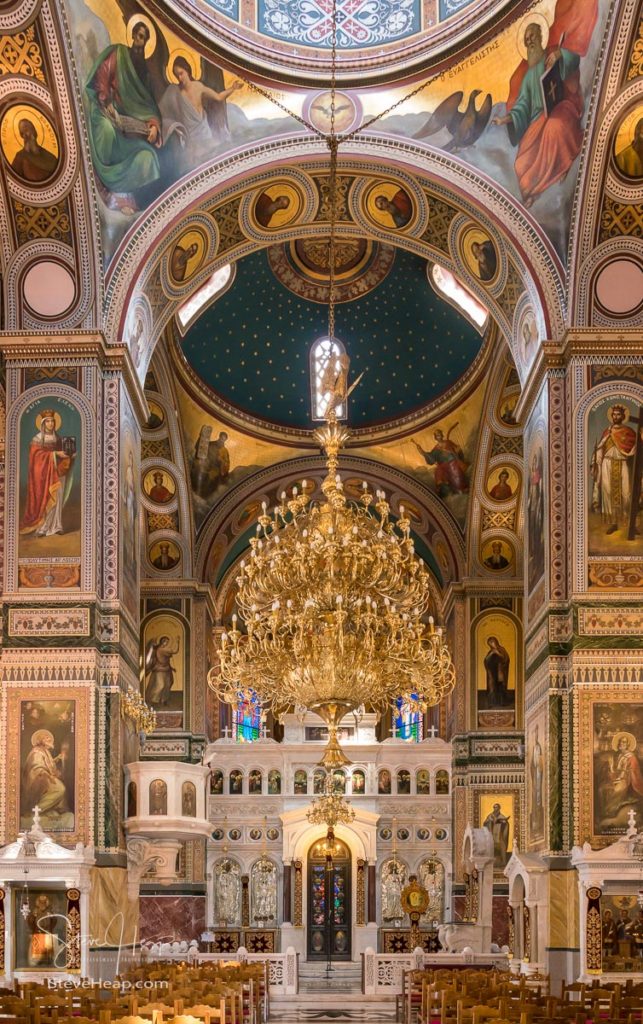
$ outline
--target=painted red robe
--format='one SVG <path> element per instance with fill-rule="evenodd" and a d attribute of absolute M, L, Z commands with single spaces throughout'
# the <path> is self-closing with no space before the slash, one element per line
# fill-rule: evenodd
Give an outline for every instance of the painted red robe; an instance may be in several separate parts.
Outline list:
<path fill-rule="evenodd" d="M 524 123 L 517 132 L 519 139 L 515 167 L 521 193 L 524 200 L 532 199 L 557 182 L 563 179 L 580 152 L 582 141 L 581 119 L 583 114 L 583 102 L 578 69 L 572 70 L 573 63 L 569 58 L 575 56 L 579 58 L 586 54 L 597 19 L 598 0 L 558 0 L 553 23 L 550 29 L 545 59 L 554 49 L 563 49 L 563 99 L 556 105 L 548 116 L 542 107 L 525 128 Z M 524 100 L 525 78 L 532 69 L 524 59 L 512 75 L 507 103 L 507 111 L 516 119 L 520 102 Z M 544 61 L 537 74 L 544 72 Z"/>
<path fill-rule="evenodd" d="M 26 504 L 19 531 L 24 534 L 36 532 L 44 521 L 48 513 L 58 499 L 59 492 L 65 487 L 65 478 L 69 471 L 72 461 L 71 457 L 60 454 L 61 443 L 57 434 L 45 434 L 39 433 L 32 440 L 29 452 Z"/>

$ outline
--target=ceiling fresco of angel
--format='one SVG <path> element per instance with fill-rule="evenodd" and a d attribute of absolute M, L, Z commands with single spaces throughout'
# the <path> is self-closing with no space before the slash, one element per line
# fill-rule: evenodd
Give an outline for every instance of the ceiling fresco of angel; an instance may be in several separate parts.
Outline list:
<path fill-rule="evenodd" d="M 319 117 L 327 90 L 274 86 L 280 106 L 252 89 L 249 82 L 203 59 L 182 39 L 134 0 L 69 0 L 77 65 L 80 78 L 104 236 L 104 249 L 108 263 L 129 226 L 168 188 L 203 165 L 269 136 L 308 130 L 286 112 Z M 529 210 L 564 260 L 588 103 L 608 7 L 606 0 L 543 0 L 511 22 L 479 50 L 427 82 L 424 88 L 370 128 L 440 149 L 475 167 Z M 408 87 L 345 90 L 342 94 L 351 113 L 350 131 L 402 98 Z"/>

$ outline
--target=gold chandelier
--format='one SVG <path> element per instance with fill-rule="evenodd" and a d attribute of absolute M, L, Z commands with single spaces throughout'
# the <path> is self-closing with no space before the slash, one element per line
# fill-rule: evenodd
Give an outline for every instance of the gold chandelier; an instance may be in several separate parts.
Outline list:
<path fill-rule="evenodd" d="M 337 727 L 343 717 L 363 704 L 380 712 L 401 696 L 405 706 L 423 711 L 439 702 L 455 685 L 454 667 L 442 633 L 428 614 L 430 599 L 428 570 L 415 554 L 409 520 L 401 506 L 397 524 L 390 517 L 390 509 L 383 490 L 373 495 L 365 482 L 360 501 L 347 500 L 337 469 L 338 451 L 347 434 L 330 410 L 326 426 L 316 433 L 327 455 L 327 475 L 322 485 L 324 499 L 311 502 L 306 481 L 288 497 L 285 493 L 271 515 L 264 503 L 255 535 L 250 541 L 251 556 L 241 562 L 237 583 L 236 603 L 246 628 L 242 631 L 234 614 L 231 629 L 221 636 L 219 671 L 211 670 L 208 681 L 223 700 L 233 705 L 257 698 L 278 717 L 297 707 L 316 712 L 328 726 L 329 740 L 322 762 L 328 769 L 348 762 L 337 741 Z"/>
<path fill-rule="evenodd" d="M 338 470 L 338 453 L 351 435 L 336 418 L 356 383 L 348 385 L 348 358 L 334 355 L 335 323 L 336 226 L 338 215 L 337 157 L 340 138 L 335 134 L 336 48 L 336 2 L 332 14 L 331 116 L 329 136 L 329 256 L 328 357 L 321 388 L 326 400 L 325 425 L 313 435 L 326 454 L 327 474 L 322 486 L 323 499 L 312 501 L 307 481 L 280 496 L 280 503 L 271 512 L 264 501 L 248 559 L 241 561 L 235 601 L 245 628 L 233 614 L 231 628 L 220 637 L 219 668 L 211 669 L 207 681 L 221 699 L 234 706 L 259 698 L 264 711 L 271 710 L 276 717 L 293 710 L 316 712 L 328 726 L 329 738 L 322 762 L 328 770 L 349 762 L 337 742 L 337 729 L 343 717 L 363 705 L 380 713 L 401 697 L 406 708 L 424 712 L 454 688 L 455 674 L 448 646 L 430 614 L 429 572 L 415 553 L 408 516 L 400 505 L 398 522 L 393 521 L 384 491 L 371 492 L 365 481 L 359 501 L 347 499 Z"/>
<path fill-rule="evenodd" d="M 355 812 L 348 801 L 340 793 L 332 791 L 332 776 L 328 774 L 327 779 L 326 792 L 317 799 L 313 800 L 311 808 L 305 814 L 310 824 L 326 824 L 329 831 L 333 831 L 337 824 L 349 824 L 355 819 Z"/>

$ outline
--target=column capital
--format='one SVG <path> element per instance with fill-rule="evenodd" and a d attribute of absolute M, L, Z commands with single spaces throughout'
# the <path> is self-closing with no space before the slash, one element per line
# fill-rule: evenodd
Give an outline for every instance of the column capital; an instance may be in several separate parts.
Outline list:
<path fill-rule="evenodd" d="M 83 362 L 96 363 L 103 371 L 121 373 L 126 384 L 138 418 L 141 424 L 146 423 L 149 413 L 143 390 L 127 346 L 123 344 L 108 346 L 100 332 L 58 331 L 44 333 L 30 333 L 0 334 L 0 350 L 8 364 L 26 365 L 52 361 L 60 365 Z"/>

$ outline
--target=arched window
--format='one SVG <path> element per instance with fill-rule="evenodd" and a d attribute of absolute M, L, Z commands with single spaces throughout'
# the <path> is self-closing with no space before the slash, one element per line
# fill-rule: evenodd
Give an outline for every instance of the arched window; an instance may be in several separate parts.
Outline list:
<path fill-rule="evenodd" d="M 330 392 L 328 386 L 329 377 L 336 376 L 340 371 L 339 358 L 346 355 L 344 345 L 335 338 L 332 342 L 328 337 L 322 337 L 313 344 L 310 354 L 310 368 L 312 403 L 312 419 L 317 420 L 325 420 Z M 337 419 L 345 419 L 347 415 L 346 403 L 336 408 Z"/>
<path fill-rule="evenodd" d="M 440 293 L 457 309 L 462 313 L 482 332 L 486 325 L 488 317 L 488 311 L 475 297 L 449 270 L 434 263 L 429 278 L 435 289 Z"/>
<path fill-rule="evenodd" d="M 395 710 L 395 737 L 401 739 L 411 742 L 420 742 L 423 738 L 423 716 L 420 710 L 410 708 L 404 697 L 401 696 L 397 698 Z M 416 697 L 412 693 L 411 698 Z"/>
<path fill-rule="evenodd" d="M 261 707 L 258 695 L 254 693 L 250 699 L 240 701 L 233 712 L 233 738 L 238 742 L 251 742 L 258 739 L 260 735 L 261 719 Z"/>

